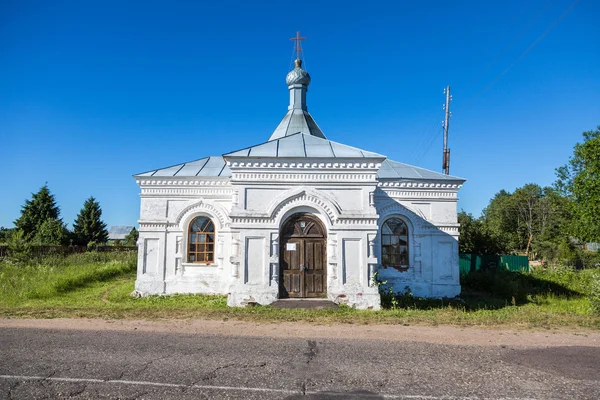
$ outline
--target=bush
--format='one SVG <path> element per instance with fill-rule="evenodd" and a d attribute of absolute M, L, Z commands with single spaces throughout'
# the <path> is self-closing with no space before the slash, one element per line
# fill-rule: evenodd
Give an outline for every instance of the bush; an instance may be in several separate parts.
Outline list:
<path fill-rule="evenodd" d="M 589 298 L 593 313 L 600 315 L 600 269 L 596 269 L 593 274 L 592 279 L 590 293 Z"/>
<path fill-rule="evenodd" d="M 21 230 L 14 230 L 8 240 L 8 253 L 11 259 L 17 262 L 24 262 L 30 258 L 32 250 L 31 244 L 26 240 L 24 232 Z"/>

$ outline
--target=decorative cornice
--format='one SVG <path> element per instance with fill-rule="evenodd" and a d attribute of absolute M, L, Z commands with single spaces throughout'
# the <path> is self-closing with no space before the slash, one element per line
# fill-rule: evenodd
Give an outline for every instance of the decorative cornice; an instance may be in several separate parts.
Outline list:
<path fill-rule="evenodd" d="M 337 226 L 338 225 L 372 225 L 377 226 L 378 218 L 341 218 L 336 221 Z"/>
<path fill-rule="evenodd" d="M 278 169 L 282 168 L 291 169 L 313 169 L 317 170 L 330 169 L 378 169 L 381 167 L 381 163 L 368 162 L 254 162 L 250 161 L 246 162 L 242 161 L 227 161 L 227 165 L 231 168 L 259 168 L 270 169 L 274 168 Z"/>
<path fill-rule="evenodd" d="M 442 183 L 434 181 L 420 181 L 416 182 L 398 181 L 379 181 L 378 186 L 385 188 L 389 187 L 424 188 L 437 188 L 456 189 L 460 189 L 462 186 L 462 184 L 452 183 Z"/>
<path fill-rule="evenodd" d="M 138 221 L 139 226 L 140 230 L 148 229 L 165 228 L 166 228 L 168 224 L 167 221 Z"/>
<path fill-rule="evenodd" d="M 188 195 L 192 196 L 205 195 L 222 195 L 231 196 L 234 190 L 230 187 L 222 187 L 194 188 L 196 187 L 142 187 L 141 192 L 141 196 L 150 195 L 148 196 L 158 195 Z"/>
<path fill-rule="evenodd" d="M 236 172 L 232 172 L 232 180 L 237 181 L 266 182 L 280 181 L 287 182 L 293 181 L 298 182 L 331 181 L 339 181 L 350 182 L 359 181 L 376 182 L 376 173 L 317 173 L 296 173 L 292 172 L 286 173 L 276 173 L 266 172 L 262 173 Z"/>
<path fill-rule="evenodd" d="M 439 191 L 435 190 L 421 191 L 402 191 L 391 189 L 382 189 L 386 196 L 382 195 L 375 194 L 375 199 L 386 199 L 390 197 L 395 198 L 422 198 L 426 197 L 431 198 L 444 198 L 457 199 L 457 191 Z"/>
<path fill-rule="evenodd" d="M 211 179 L 200 180 L 198 179 L 190 179 L 184 180 L 178 177 L 172 179 L 168 177 L 137 179 L 136 182 L 139 186 L 145 185 L 168 186 L 230 186 L 230 178 L 223 179 L 225 178 L 211 180 Z"/>

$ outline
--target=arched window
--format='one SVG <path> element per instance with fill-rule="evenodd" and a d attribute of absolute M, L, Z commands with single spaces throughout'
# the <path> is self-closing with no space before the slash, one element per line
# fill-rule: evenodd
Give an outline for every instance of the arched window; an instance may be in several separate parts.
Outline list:
<path fill-rule="evenodd" d="M 188 243 L 188 261 L 194 263 L 204 263 L 209 264 L 214 261 L 215 229 L 214 223 L 208 217 L 197 217 L 189 224 Z"/>
<path fill-rule="evenodd" d="M 405 270 L 409 266 L 408 247 L 408 228 L 405 222 L 399 218 L 394 217 L 386 220 L 383 225 L 381 235 L 382 242 L 381 249 L 382 257 L 381 262 L 383 267 L 392 267 Z"/>

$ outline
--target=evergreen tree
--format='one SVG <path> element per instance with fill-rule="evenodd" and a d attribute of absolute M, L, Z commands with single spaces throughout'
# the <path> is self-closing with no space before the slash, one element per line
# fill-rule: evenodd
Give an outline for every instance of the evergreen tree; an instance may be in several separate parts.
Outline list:
<path fill-rule="evenodd" d="M 69 232 L 62 220 L 50 218 L 42 223 L 32 241 L 35 245 L 66 245 L 69 241 Z"/>
<path fill-rule="evenodd" d="M 73 225 L 73 235 L 75 243 L 79 245 L 88 245 L 91 241 L 95 244 L 104 244 L 108 239 L 108 233 L 106 229 L 106 225 L 101 219 L 102 211 L 100 206 L 93 196 L 85 201 L 85 202 Z"/>
<path fill-rule="evenodd" d="M 137 241 L 139 236 L 139 232 L 137 231 L 135 227 L 134 227 L 131 231 L 125 238 L 125 245 L 128 246 L 135 246 L 137 245 Z"/>
<path fill-rule="evenodd" d="M 14 222 L 16 229 L 23 232 L 23 237 L 25 241 L 32 241 L 41 225 L 48 219 L 59 219 L 60 211 L 53 196 L 45 184 L 37 193 L 32 194 L 32 200 L 27 200 L 21 211 L 21 216 Z"/>

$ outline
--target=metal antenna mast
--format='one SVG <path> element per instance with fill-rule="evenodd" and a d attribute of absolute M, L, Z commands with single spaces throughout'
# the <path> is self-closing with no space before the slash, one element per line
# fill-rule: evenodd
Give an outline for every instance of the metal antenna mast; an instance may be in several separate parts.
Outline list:
<path fill-rule="evenodd" d="M 444 91 L 446 95 L 446 102 L 444 107 L 445 113 L 445 119 L 442 124 L 444 128 L 443 153 L 443 159 L 442 168 L 445 174 L 449 176 L 450 154 L 450 150 L 448 147 L 448 138 L 449 124 L 449 120 L 451 116 L 450 107 L 450 103 L 452 99 L 450 92 L 450 86 L 447 86 Z"/>

